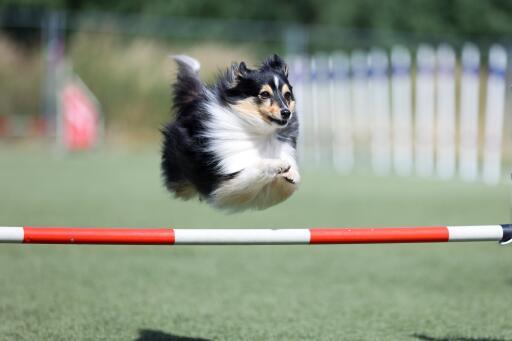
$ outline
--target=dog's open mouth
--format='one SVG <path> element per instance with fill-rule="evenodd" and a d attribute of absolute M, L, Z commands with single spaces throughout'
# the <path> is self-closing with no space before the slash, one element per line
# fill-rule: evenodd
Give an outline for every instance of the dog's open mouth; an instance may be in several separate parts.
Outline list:
<path fill-rule="evenodd" d="M 272 117 L 268 115 L 267 116 L 271 122 L 273 122 L 281 126 L 283 126 L 287 124 L 288 122 L 288 120 L 283 119 L 279 119 Z"/>

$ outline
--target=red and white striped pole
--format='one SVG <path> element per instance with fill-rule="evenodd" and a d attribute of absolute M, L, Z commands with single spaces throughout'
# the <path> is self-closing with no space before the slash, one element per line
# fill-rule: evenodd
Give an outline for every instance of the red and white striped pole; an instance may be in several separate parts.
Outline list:
<path fill-rule="evenodd" d="M 81 228 L 59 227 L 0 227 L 0 243 L 72 244 L 135 244 L 158 245 L 211 245 L 215 244 L 228 245 L 253 244 L 345 244 L 400 243 L 450 242 L 497 241 L 506 244 L 512 241 L 512 223 L 502 225 L 456 226 L 406 227 L 366 228 L 323 228 L 301 229 L 176 229 L 116 228 Z"/>

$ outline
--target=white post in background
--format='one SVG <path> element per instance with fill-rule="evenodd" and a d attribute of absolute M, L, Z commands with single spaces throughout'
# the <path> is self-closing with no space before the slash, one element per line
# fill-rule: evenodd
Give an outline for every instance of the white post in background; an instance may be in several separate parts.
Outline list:
<path fill-rule="evenodd" d="M 453 177 L 455 172 L 456 157 L 455 140 L 456 129 L 455 128 L 455 63 L 456 59 L 454 50 L 449 45 L 441 44 L 437 50 L 437 131 L 436 138 L 437 150 L 437 173 L 441 178 L 446 179 Z"/>
<path fill-rule="evenodd" d="M 415 124 L 416 128 L 415 133 L 415 164 L 417 174 L 421 176 L 432 176 L 434 165 L 434 150 L 433 146 L 434 132 L 434 108 L 435 98 L 434 79 L 435 57 L 434 51 L 430 46 L 421 44 L 417 51 L 416 76 L 416 92 L 415 111 L 416 117 Z"/>
<path fill-rule="evenodd" d="M 315 165 L 319 166 L 320 162 L 320 155 L 319 134 L 319 130 L 318 95 L 319 91 L 318 86 L 318 68 L 316 58 L 315 56 L 312 56 L 310 62 L 310 77 L 311 99 L 310 97 L 311 108 L 310 113 L 311 117 L 310 121 L 311 125 L 309 129 L 311 133 L 310 132 L 308 140 L 309 142 L 309 151 L 313 154 L 313 158 Z"/>
<path fill-rule="evenodd" d="M 468 181 L 475 181 L 478 176 L 478 125 L 479 91 L 480 54 L 478 49 L 474 44 L 466 43 L 463 48 L 462 53 L 462 65 L 463 71 L 461 81 L 460 126 L 461 141 L 460 142 L 460 173 L 463 180 Z"/>
<path fill-rule="evenodd" d="M 330 107 L 329 92 L 329 84 L 328 75 L 329 71 L 328 66 L 328 56 L 322 53 L 315 56 L 316 66 L 316 83 L 315 102 L 316 106 L 315 113 L 315 143 L 317 147 L 315 153 L 316 153 L 315 158 L 317 165 L 323 165 L 326 161 L 330 162 L 332 160 L 326 156 L 330 155 L 331 141 Z"/>
<path fill-rule="evenodd" d="M 388 72 L 389 66 L 388 57 L 385 51 L 379 48 L 375 48 L 370 51 L 369 59 L 370 75 L 369 83 L 370 89 L 369 99 L 371 120 L 369 123 L 372 127 L 372 165 L 374 170 L 377 175 L 386 175 L 390 172 L 391 164 L 391 142 L 390 119 L 389 83 Z"/>
<path fill-rule="evenodd" d="M 395 171 L 400 175 L 409 175 L 412 170 L 412 127 L 411 129 L 412 121 L 411 113 L 412 109 L 411 98 L 411 78 L 410 71 L 411 59 L 409 51 L 404 46 L 395 46 L 392 50 L 391 55 L 393 75 L 392 76 L 392 95 L 393 129 L 393 149 L 394 153 L 393 156 Z"/>
<path fill-rule="evenodd" d="M 354 131 L 357 139 L 361 140 L 365 138 L 367 133 L 369 115 L 368 114 L 368 101 L 367 96 L 368 92 L 367 73 L 367 68 L 368 68 L 366 55 L 363 51 L 357 50 L 352 52 L 351 56 L 352 84 L 352 106 L 354 122 Z"/>
<path fill-rule="evenodd" d="M 293 91 L 296 103 L 296 108 L 295 110 L 299 120 L 299 135 L 297 143 L 298 145 L 299 161 L 305 161 L 305 145 L 304 141 L 305 131 L 304 127 L 305 127 L 304 121 L 305 117 L 305 108 L 304 103 L 306 103 L 305 93 L 304 89 L 307 72 L 307 60 L 302 56 L 289 57 L 290 65 L 290 81 L 293 87 Z"/>
<path fill-rule="evenodd" d="M 485 111 L 485 140 L 484 149 L 483 178 L 486 183 L 491 184 L 498 184 L 501 174 L 501 151 L 503 124 L 503 120 L 505 104 L 505 84 L 507 61 L 507 54 L 505 49 L 499 45 L 493 45 L 490 50 L 489 55 L 489 60 L 487 90 L 487 99 Z"/>
<path fill-rule="evenodd" d="M 342 173 L 346 174 L 352 171 L 354 161 L 352 135 L 352 124 L 350 106 L 350 90 L 348 81 L 349 73 L 349 61 L 347 55 L 342 52 L 337 52 L 331 56 L 329 60 L 330 72 L 330 96 L 331 106 L 332 148 L 332 161 L 336 170 Z"/>

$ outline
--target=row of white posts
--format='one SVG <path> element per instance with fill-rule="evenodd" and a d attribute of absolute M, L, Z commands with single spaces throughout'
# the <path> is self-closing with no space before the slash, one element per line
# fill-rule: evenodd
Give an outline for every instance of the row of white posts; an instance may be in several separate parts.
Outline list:
<path fill-rule="evenodd" d="M 493 45 L 488 52 L 488 60 L 482 62 L 480 50 L 473 44 L 464 44 L 459 59 L 453 47 L 443 44 L 435 48 L 422 44 L 413 52 L 402 46 L 393 47 L 389 54 L 385 50 L 376 48 L 366 52 L 319 54 L 309 57 L 290 57 L 291 79 L 297 101 L 301 124 L 300 150 L 303 161 L 321 165 L 329 163 L 342 173 L 350 173 L 361 164 L 368 164 L 376 174 L 385 175 L 394 172 L 399 175 L 437 176 L 446 179 L 458 176 L 467 182 L 481 179 L 490 184 L 496 184 L 501 180 L 502 154 L 506 94 L 507 54 L 503 46 Z"/>

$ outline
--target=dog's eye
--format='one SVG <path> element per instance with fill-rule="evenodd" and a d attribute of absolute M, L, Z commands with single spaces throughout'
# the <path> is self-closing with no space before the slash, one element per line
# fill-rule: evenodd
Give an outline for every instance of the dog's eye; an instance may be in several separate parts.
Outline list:
<path fill-rule="evenodd" d="M 292 100 L 291 99 L 291 92 L 286 92 L 284 95 L 285 99 L 288 101 Z"/>
<path fill-rule="evenodd" d="M 259 95 L 262 99 L 266 99 L 270 98 L 270 93 L 268 91 L 264 91 L 259 94 Z"/>

